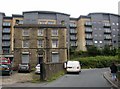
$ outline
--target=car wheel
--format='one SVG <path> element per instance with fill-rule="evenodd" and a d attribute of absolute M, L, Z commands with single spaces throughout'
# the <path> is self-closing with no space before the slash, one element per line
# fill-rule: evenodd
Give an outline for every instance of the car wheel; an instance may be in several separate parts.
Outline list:
<path fill-rule="evenodd" d="M 10 73 L 9 71 L 9 76 L 13 75 L 12 74 L 12 70 Z"/>

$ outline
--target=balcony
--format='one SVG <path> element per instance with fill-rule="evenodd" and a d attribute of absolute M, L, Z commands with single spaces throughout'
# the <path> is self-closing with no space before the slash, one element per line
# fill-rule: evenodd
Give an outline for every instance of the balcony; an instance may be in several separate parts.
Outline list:
<path fill-rule="evenodd" d="M 112 40 L 112 37 L 110 36 L 105 36 L 104 40 Z"/>
<path fill-rule="evenodd" d="M 87 27 L 92 27 L 92 22 L 85 22 L 84 26 L 85 25 Z"/>
<path fill-rule="evenodd" d="M 85 31 L 87 33 L 92 33 L 94 31 L 91 29 L 86 28 Z"/>
<path fill-rule="evenodd" d="M 87 39 L 85 40 L 92 40 L 94 38 L 92 36 L 86 37 L 88 36 L 84 37 Z"/>
<path fill-rule="evenodd" d="M 104 33 L 109 34 L 111 34 L 111 30 L 108 30 L 106 29 L 105 28 Z"/>
<path fill-rule="evenodd" d="M 77 39 L 77 37 L 70 37 L 70 40 L 76 41 Z"/>
<path fill-rule="evenodd" d="M 77 47 L 77 44 L 72 44 L 69 46 L 73 47 Z"/>
<path fill-rule="evenodd" d="M 77 30 L 73 30 L 75 31 L 70 31 L 70 34 L 77 34 Z"/>
<path fill-rule="evenodd" d="M 10 37 L 3 37 L 2 40 L 10 40 Z"/>
<path fill-rule="evenodd" d="M 3 49 L 4 48 L 7 48 L 8 47 L 9 49 L 10 45 L 11 44 L 2 44 Z"/>
<path fill-rule="evenodd" d="M 11 23 L 9 22 L 3 22 L 3 27 L 10 27 L 11 25 Z"/>
<path fill-rule="evenodd" d="M 86 46 L 89 46 L 93 45 L 93 42 L 86 42 Z"/>
<path fill-rule="evenodd" d="M 107 45 L 112 45 L 112 42 L 110 41 L 105 41 L 104 44 Z"/>
<path fill-rule="evenodd" d="M 3 29 L 2 33 L 5 34 L 10 34 L 10 30 L 5 30 Z"/>
<path fill-rule="evenodd" d="M 110 23 L 104 23 L 104 28 L 110 28 L 111 27 Z"/>
<path fill-rule="evenodd" d="M 76 28 L 78 26 L 75 24 L 70 24 L 70 27 Z"/>

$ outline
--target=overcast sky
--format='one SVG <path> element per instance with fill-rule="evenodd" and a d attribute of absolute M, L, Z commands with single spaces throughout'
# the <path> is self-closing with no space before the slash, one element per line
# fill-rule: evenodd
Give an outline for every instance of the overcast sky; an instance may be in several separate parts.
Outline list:
<path fill-rule="evenodd" d="M 0 0 L 0 12 L 4 12 L 7 16 L 11 16 L 13 14 L 22 14 L 22 12 L 27 11 L 55 11 L 64 13 L 72 15 L 70 16 L 72 17 L 76 17 L 76 18 L 80 16 L 81 15 L 87 15 L 88 13 L 97 12 L 102 12 L 118 14 L 118 4 L 119 0 Z"/>

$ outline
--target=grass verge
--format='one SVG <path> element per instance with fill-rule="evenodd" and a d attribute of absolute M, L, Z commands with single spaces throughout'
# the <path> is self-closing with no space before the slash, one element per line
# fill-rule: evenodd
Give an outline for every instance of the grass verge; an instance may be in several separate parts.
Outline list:
<path fill-rule="evenodd" d="M 65 74 L 65 71 L 61 71 L 55 74 L 46 81 L 49 82 L 53 81 L 57 79 Z"/>

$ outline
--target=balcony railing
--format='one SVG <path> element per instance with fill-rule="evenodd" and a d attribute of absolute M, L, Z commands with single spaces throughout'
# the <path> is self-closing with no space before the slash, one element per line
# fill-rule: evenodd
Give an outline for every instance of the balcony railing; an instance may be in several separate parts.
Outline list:
<path fill-rule="evenodd" d="M 72 47 L 76 47 L 78 45 L 76 44 L 71 44 Z"/>
<path fill-rule="evenodd" d="M 2 44 L 2 47 L 10 47 L 10 44 Z"/>
<path fill-rule="evenodd" d="M 107 28 L 111 27 L 110 23 L 104 23 L 104 27 Z"/>
<path fill-rule="evenodd" d="M 3 37 L 2 40 L 10 40 L 10 37 Z"/>
<path fill-rule="evenodd" d="M 70 40 L 77 40 L 77 37 L 70 37 Z"/>
<path fill-rule="evenodd" d="M 71 34 L 77 34 L 77 33 L 76 29 L 75 31 L 70 31 Z"/>
<path fill-rule="evenodd" d="M 85 29 L 85 32 L 93 32 L 93 30 L 91 29 Z"/>
<path fill-rule="evenodd" d="M 104 33 L 111 33 L 111 30 L 105 30 Z"/>
<path fill-rule="evenodd" d="M 70 24 L 70 27 L 77 27 L 77 25 L 75 24 Z"/>
<path fill-rule="evenodd" d="M 3 26 L 11 26 L 11 23 L 9 22 L 3 22 Z"/>
<path fill-rule="evenodd" d="M 93 45 L 93 42 L 87 42 L 86 45 Z"/>
<path fill-rule="evenodd" d="M 91 36 L 87 37 L 89 36 L 84 37 L 87 39 L 93 39 L 93 37 Z"/>
<path fill-rule="evenodd" d="M 91 27 L 92 26 L 92 22 L 85 22 L 85 26 Z"/>
<path fill-rule="evenodd" d="M 107 40 L 111 40 L 113 38 L 110 36 L 105 36 L 105 38 L 103 39 Z"/>
<path fill-rule="evenodd" d="M 2 33 L 10 33 L 10 30 L 3 30 Z"/>

